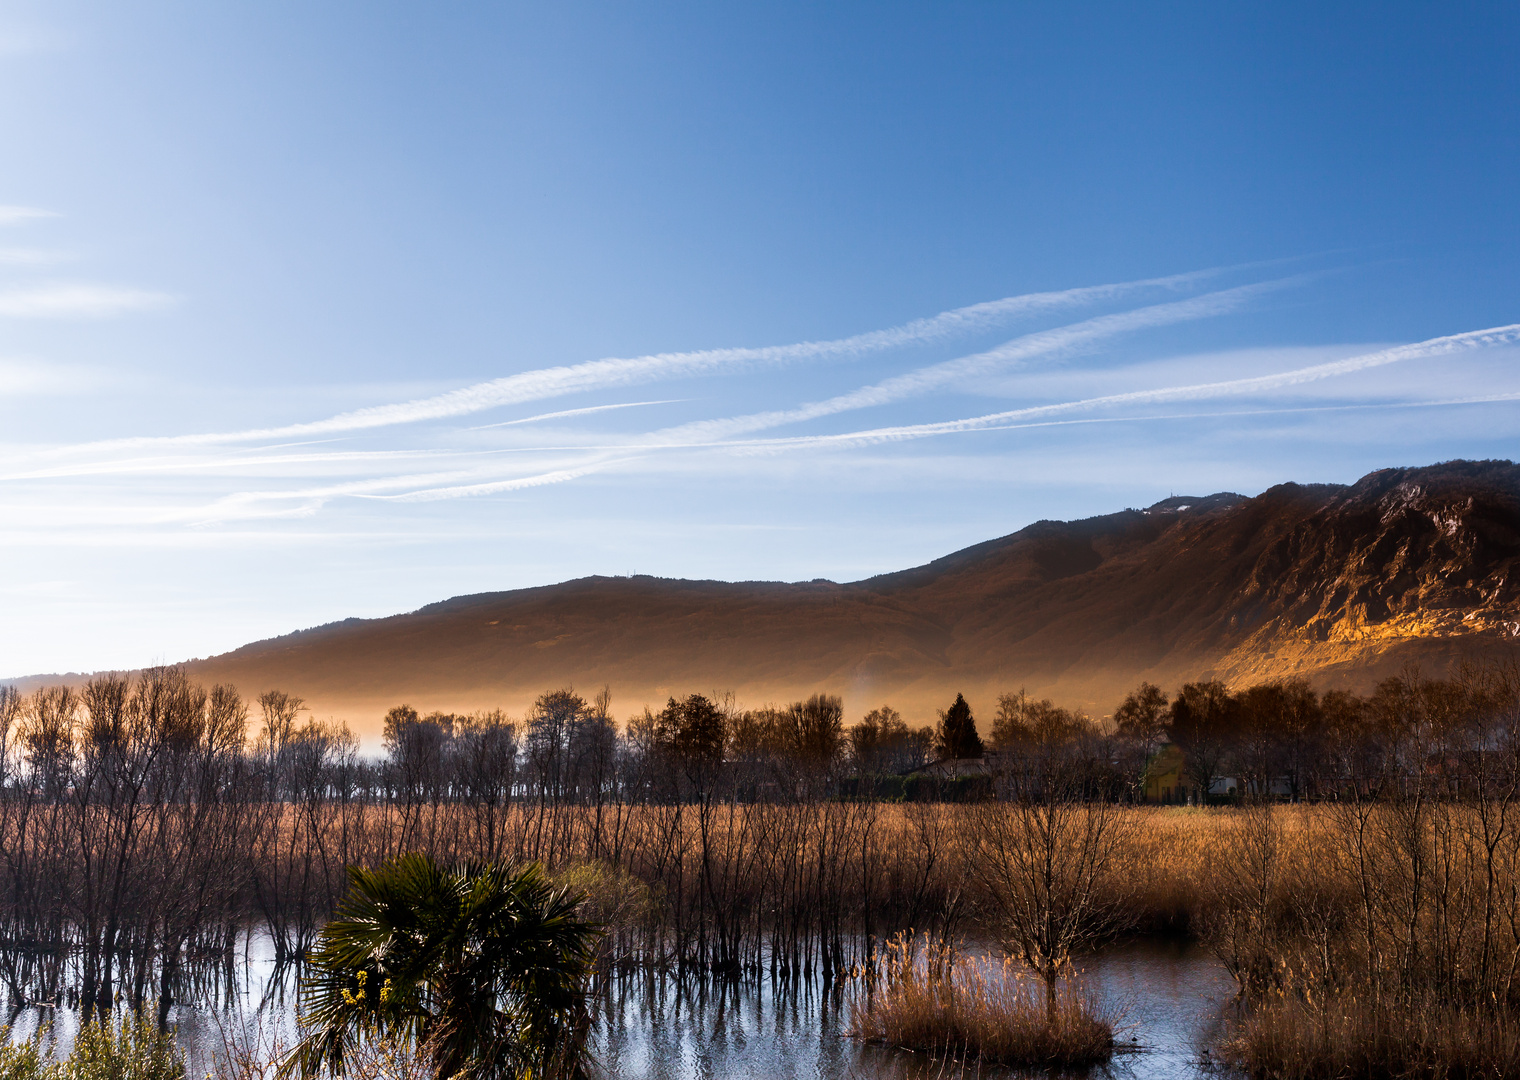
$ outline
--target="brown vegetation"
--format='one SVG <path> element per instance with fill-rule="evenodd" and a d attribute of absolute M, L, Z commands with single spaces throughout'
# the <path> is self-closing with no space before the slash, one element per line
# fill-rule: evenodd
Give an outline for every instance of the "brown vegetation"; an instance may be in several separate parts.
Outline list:
<path fill-rule="evenodd" d="M 852 1033 L 859 1037 L 907 1049 L 976 1057 L 987 1063 L 1051 1067 L 1081 1067 L 1107 1061 L 1114 1052 L 1114 1020 L 1072 980 L 1048 991 L 1033 983 L 1017 964 L 959 956 L 942 941 L 902 935 L 890 942 L 878 961 L 856 972 L 864 987 L 852 1007 Z"/>
<path fill-rule="evenodd" d="M 273 692 L 259 699 L 263 730 L 249 739 L 247 707 L 228 687 L 200 688 L 174 668 L 0 699 L 0 978 L 13 1000 L 75 1003 L 85 1012 L 199 996 L 232 965 L 239 933 L 266 927 L 286 960 L 304 952 L 343 894 L 346 865 L 376 865 L 403 851 L 540 863 L 582 889 L 610 929 L 604 962 L 832 978 L 860 965 L 900 988 L 893 1041 L 921 1041 L 926 1016 L 969 1047 L 979 1019 L 1015 1007 L 984 986 L 969 998 L 902 967 L 888 980 L 881 944 L 910 927 L 950 942 L 968 934 L 999 943 L 1045 988 L 1045 1017 L 1073 1009 L 1063 1040 L 1082 1026 L 1069 958 L 1124 933 L 1187 932 L 1208 943 L 1240 984 L 1240 1010 L 1226 1050 L 1257 1075 L 1512 1075 L 1520 994 L 1520 680 L 1512 669 L 1470 668 L 1445 681 L 1406 674 L 1365 699 L 1286 683 L 1231 692 L 1216 683 L 1190 683 L 1174 698 L 1144 686 L 1123 703 L 1110 727 L 1018 694 L 1000 701 L 990 768 L 969 802 L 878 800 L 873 771 L 908 759 L 928 742 L 884 708 L 862 729 L 846 729 L 839 700 L 822 694 L 784 707 L 744 710 L 731 700 L 686 695 L 617 729 L 605 694 L 590 702 L 568 690 L 544 694 L 520 722 L 495 713 L 460 716 L 396 707 L 387 718 L 387 758 L 366 762 L 346 729 L 303 720 L 298 701 Z M 1228 769 L 1238 795 L 1194 808 L 1138 805 L 1152 751 L 1168 736 L 1188 751 L 1197 801 Z"/>
<path fill-rule="evenodd" d="M 1255 1003 L 1248 1022 L 1224 1045 L 1224 1060 L 1239 1065 L 1253 1076 L 1299 1080 L 1337 1080 L 1341 1078 L 1480 1078 L 1520 1076 L 1520 1026 L 1513 1011 L 1450 1002 L 1434 997 L 1402 1001 L 1397 1009 L 1355 992 L 1335 991 L 1320 999 L 1284 988 Z"/>
<path fill-rule="evenodd" d="M 1520 900 L 1515 887 L 1520 861 L 1512 788 L 1480 801 L 1435 800 L 1413 791 L 1362 804 L 1353 800 L 1313 809 L 1290 831 L 1277 820 L 1282 810 L 1266 806 L 1232 814 L 1221 835 L 1199 918 L 1207 939 L 1241 986 L 1243 1010 L 1228 1054 L 1253 1074 L 1265 1076 L 1514 1076 L 1520 999 Z"/>

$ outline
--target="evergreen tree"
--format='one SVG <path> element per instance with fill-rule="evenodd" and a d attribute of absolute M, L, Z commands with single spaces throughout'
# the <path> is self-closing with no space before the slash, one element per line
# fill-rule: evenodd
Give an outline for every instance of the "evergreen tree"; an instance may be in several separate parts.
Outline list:
<path fill-rule="evenodd" d="M 984 753 L 983 743 L 978 735 L 970 707 L 962 695 L 958 693 L 955 701 L 947 711 L 941 713 L 940 723 L 936 736 L 936 753 L 941 760 L 982 757 Z"/>

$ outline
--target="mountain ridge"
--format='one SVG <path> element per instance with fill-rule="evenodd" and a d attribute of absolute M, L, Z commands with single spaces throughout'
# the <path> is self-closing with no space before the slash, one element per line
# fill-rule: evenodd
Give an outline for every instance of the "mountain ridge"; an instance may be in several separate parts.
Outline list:
<path fill-rule="evenodd" d="M 1281 483 L 1257 495 L 1173 496 L 1154 505 L 1070 522 L 1042 521 L 914 567 L 845 583 L 706 580 L 594 576 L 525 589 L 456 596 L 382 619 L 344 619 L 258 642 L 186 665 L 201 680 L 232 682 L 247 696 L 276 686 L 306 698 L 318 714 L 344 717 L 367 731 L 388 706 L 404 700 L 423 708 L 523 707 L 541 691 L 567 684 L 611 687 L 620 712 L 679 693 L 732 691 L 747 702 L 777 701 L 822 690 L 843 694 L 852 713 L 888 701 L 922 723 L 958 691 L 987 713 L 997 692 L 1018 688 L 1104 713 L 1141 678 L 1169 685 L 1200 676 L 1239 682 L 1286 676 L 1363 689 L 1410 661 L 1441 668 L 1463 658 L 1513 654 L 1520 631 L 1520 468 L 1508 461 L 1454 461 L 1426 467 L 1378 470 L 1349 485 Z"/>

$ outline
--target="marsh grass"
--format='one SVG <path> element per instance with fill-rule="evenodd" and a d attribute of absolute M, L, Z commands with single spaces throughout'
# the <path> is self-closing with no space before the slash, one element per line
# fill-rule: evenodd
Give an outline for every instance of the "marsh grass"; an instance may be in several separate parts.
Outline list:
<path fill-rule="evenodd" d="M 1471 1080 L 1520 1076 L 1520 1024 L 1511 1010 L 1460 1005 L 1432 998 L 1391 1002 L 1344 990 L 1321 996 L 1287 990 L 1275 993 L 1251 1006 L 1220 1047 L 1221 1061 L 1255 1077 L 1277 1080 L 1336 1080 L 1356 1078 Z"/>
<path fill-rule="evenodd" d="M 1517 854 L 1516 821 L 1509 805 L 1423 801 L 1407 798 L 1363 804 L 1332 804 L 1304 812 L 1268 806 L 1246 807 L 1218 824 L 1207 874 L 1198 881 L 1199 934 L 1234 976 L 1240 989 L 1239 1014 L 1221 1048 L 1225 1060 L 1252 1076 L 1279 1080 L 1333 1080 L 1362 1077 L 1444 1080 L 1520 1077 L 1520 898 L 1514 887 Z"/>
<path fill-rule="evenodd" d="M 1049 996 L 1043 982 L 1012 962 L 960 956 L 943 940 L 900 935 L 888 944 L 878 964 L 856 970 L 860 991 L 851 1009 L 852 1035 L 897 1047 L 939 1054 L 957 1054 L 994 1064 L 1051 1067 L 1080 1067 L 1107 1062 L 1114 1052 L 1114 1017 L 1085 992 L 1075 977 L 1066 978 Z"/>
<path fill-rule="evenodd" d="M 1520 804 L 1388 796 L 1379 799 L 1265 807 L 1124 807 L 1131 823 L 1109 879 L 1123 886 L 1130 916 L 1124 935 L 1192 937 L 1210 949 L 1238 981 L 1242 1003 L 1225 1048 L 1230 1059 L 1255 1076 L 1314 1079 L 1336 1076 L 1520 1077 Z M 588 892 L 588 912 L 609 926 L 608 960 L 671 965 L 710 954 L 712 941 L 726 941 L 752 975 L 836 938 L 846 945 L 835 972 L 863 960 L 853 1023 L 862 1037 L 973 1061 L 1102 1060 L 1112 1048 L 1112 1026 L 1069 979 L 1062 983 L 1054 1025 L 1045 1021 L 1043 986 L 1021 968 L 961 959 L 948 979 L 931 967 L 924 942 L 913 945 L 917 968 L 890 978 L 894 952 L 880 943 L 905 926 L 930 927 L 937 937 L 997 938 L 993 908 L 975 886 L 972 808 L 948 804 L 829 803 L 816 805 L 634 806 L 605 809 L 601 828 L 595 807 L 503 810 L 499 825 L 508 853 L 539 851 L 530 841 L 544 824 L 543 856 L 561 881 Z M 397 811 L 356 805 L 353 856 L 366 863 L 401 841 Z M 466 810 L 444 803 L 437 812 L 439 857 L 472 849 Z M 365 1075 L 406 1080 L 412 1075 L 405 1048 L 377 1048 Z M 28 1064 L 23 1045 L 0 1055 L 0 1080 L 30 1080 L 49 1063 Z M 225 1067 L 236 1080 L 273 1080 L 230 1059 Z"/>

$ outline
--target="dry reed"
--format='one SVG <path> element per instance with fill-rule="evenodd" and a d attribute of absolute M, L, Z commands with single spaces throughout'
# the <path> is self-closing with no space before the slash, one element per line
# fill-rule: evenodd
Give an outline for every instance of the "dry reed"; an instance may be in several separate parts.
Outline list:
<path fill-rule="evenodd" d="M 1221 1060 L 1254 1077 L 1276 1080 L 1337 1080 L 1359 1078 L 1471 1080 L 1520 1076 L 1520 1022 L 1510 1010 L 1460 1005 L 1435 999 L 1390 1001 L 1345 991 L 1318 996 L 1280 990 L 1253 1005 L 1221 1046 Z"/>
<path fill-rule="evenodd" d="M 878 963 L 858 970 L 859 993 L 852 1006 L 852 1033 L 858 1037 L 903 1048 L 934 1053 L 961 1054 L 995 1064 L 1055 1067 L 1080 1067 L 1108 1061 L 1114 1049 L 1114 1020 L 1073 978 L 1066 978 L 1048 994 L 1043 983 L 1011 962 L 959 956 L 945 942 L 924 936 L 920 941 L 901 934 L 890 943 Z"/>

